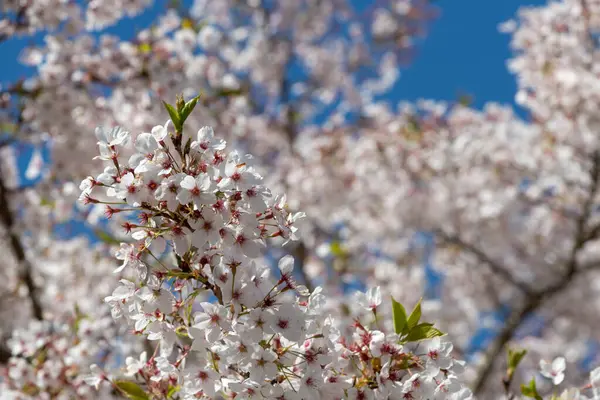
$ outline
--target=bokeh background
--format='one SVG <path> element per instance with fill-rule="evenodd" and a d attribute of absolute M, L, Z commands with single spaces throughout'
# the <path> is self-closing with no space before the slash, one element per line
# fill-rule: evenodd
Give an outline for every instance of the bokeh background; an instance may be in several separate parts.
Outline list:
<path fill-rule="evenodd" d="M 423 119 L 415 121 L 403 114 L 398 117 L 398 124 L 408 131 L 412 130 L 424 143 L 422 162 L 426 164 L 446 151 L 456 151 L 456 160 L 448 161 L 453 168 L 461 169 L 460 150 L 436 147 L 436 144 L 450 137 L 454 139 L 465 132 L 466 144 L 475 143 L 483 149 L 489 136 L 489 142 L 500 142 L 498 150 L 485 148 L 482 152 L 491 159 L 503 153 L 510 160 L 495 160 L 489 165 L 484 160 L 481 166 L 476 150 L 467 150 L 464 157 L 471 157 L 472 165 L 467 160 L 465 176 L 455 182 L 451 176 L 430 181 L 440 185 L 438 192 L 453 200 L 444 190 L 452 185 L 465 186 L 472 180 L 468 175 L 472 169 L 473 173 L 509 165 L 508 172 L 502 170 L 497 174 L 508 182 L 505 187 L 521 195 L 535 186 L 541 203 L 554 204 L 555 200 L 569 212 L 585 207 L 584 196 L 575 191 L 574 200 L 568 194 L 557 196 L 554 189 L 569 192 L 567 172 L 562 175 L 561 166 L 573 166 L 574 174 L 589 169 L 587 158 L 581 156 L 581 167 L 571 160 L 578 157 L 569 153 L 554 165 L 549 166 L 543 163 L 553 157 L 540 156 L 541 161 L 533 167 L 522 159 L 530 153 L 537 152 L 535 157 L 539 157 L 539 138 L 548 139 L 538 131 L 545 129 L 539 119 L 531 116 L 531 108 L 524 108 L 514 100 L 519 89 L 516 78 L 507 68 L 507 62 L 516 54 L 510 46 L 512 35 L 498 30 L 501 24 L 516 16 L 520 9 L 545 6 L 548 2 L 541 0 L 521 1 L 511 0 L 493 1 L 471 0 L 433 0 L 424 35 L 415 38 L 413 47 L 407 51 L 398 66 L 400 76 L 391 89 L 380 95 L 376 96 L 376 100 L 394 104 L 401 102 L 419 103 L 423 98 L 450 104 L 451 111 L 438 115 L 433 105 L 417 115 Z M 362 238 L 356 239 L 346 237 L 344 232 L 354 229 L 352 218 L 345 214 L 335 217 L 340 220 L 349 219 L 344 222 L 333 221 L 330 232 L 323 227 L 328 221 L 320 225 L 315 222 L 308 241 L 300 247 L 290 250 L 295 256 L 309 254 L 298 266 L 300 270 L 313 268 L 313 273 L 308 272 L 309 279 L 314 279 L 314 283 L 323 283 L 319 271 L 324 265 L 328 272 L 345 268 L 354 261 L 369 263 L 374 275 L 394 263 L 409 266 L 398 275 L 407 282 L 419 282 L 413 292 L 405 295 L 411 301 L 423 296 L 425 300 L 424 310 L 432 315 L 448 318 L 442 325 L 452 326 L 454 319 L 466 314 L 473 319 L 453 331 L 456 344 L 456 354 L 468 362 L 468 378 L 476 381 L 479 368 L 486 364 L 484 355 L 497 343 L 515 310 L 519 310 L 521 297 L 516 291 L 504 290 L 503 281 L 496 276 L 491 277 L 474 268 L 486 263 L 484 258 L 464 244 L 452 239 L 446 240 L 427 218 L 413 222 L 409 210 L 398 213 L 407 218 L 408 229 L 397 232 L 400 244 L 392 257 L 385 252 L 390 248 L 377 248 L 377 243 L 359 243 Z M 544 228 L 539 220 L 551 219 L 545 214 L 541 217 L 531 217 L 539 203 L 533 204 L 527 203 L 519 197 L 513 204 L 510 200 L 502 204 L 502 218 L 506 217 L 509 228 L 519 232 L 512 238 L 506 239 L 500 228 L 496 231 L 486 217 L 473 231 L 482 232 L 482 244 L 489 245 L 493 260 L 506 261 L 511 267 L 511 273 L 532 286 L 539 282 L 552 284 L 552 276 L 560 276 L 562 264 L 557 263 L 556 269 L 536 270 L 528 276 L 518 262 L 535 258 L 519 247 L 522 241 L 531 239 L 533 251 L 542 259 L 541 252 L 551 249 L 555 239 L 560 244 L 554 247 L 564 249 L 570 246 L 572 238 L 560 230 L 560 222 L 540 234 Z M 512 329 L 509 338 L 532 347 L 533 358 L 529 360 L 520 379 L 524 381 L 533 376 L 540 376 L 536 370 L 540 357 L 549 359 L 559 356 L 569 338 L 554 338 L 570 331 L 568 307 L 562 308 L 559 299 L 557 304 L 550 301 L 545 310 L 536 310 L 526 316 L 516 329 Z M 53 155 L 52 140 L 18 140 L 10 145 L 14 150 L 14 172 L 20 188 L 34 187 L 39 183 L 46 185 L 49 181 L 47 172 L 57 160 Z M 339 129 L 325 129 L 322 136 L 332 140 L 317 151 L 325 153 L 329 146 L 341 149 L 354 143 L 350 138 L 360 139 L 372 135 L 374 143 L 380 144 L 381 157 L 373 156 L 376 150 L 364 152 L 366 158 L 372 157 L 376 160 L 364 166 L 364 170 L 376 169 L 385 164 L 385 146 L 391 146 L 396 142 L 388 142 L 388 137 L 381 135 L 388 122 L 385 112 L 379 112 L 374 119 L 384 121 L 363 127 L 358 120 Z M 11 87 L 11 83 L 36 77 L 37 68 L 25 66 L 20 62 L 24 48 L 43 44 L 44 31 L 25 37 L 12 37 L 0 43 L 0 81 L 3 90 Z M 574 370 L 571 382 L 580 385 L 586 382 L 588 371 L 598 364 L 600 352 L 600 337 L 592 327 L 587 326 L 581 332 L 580 343 L 569 348 L 571 364 Z M 90 225 L 87 214 L 83 219 L 62 220 L 51 228 L 52 235 L 65 240 L 85 238 L 87 244 L 110 247 L 115 239 L 109 236 L 98 237 L 103 231 L 99 227 L 109 230 L 103 221 Z M 156 21 L 170 3 L 159 0 L 134 17 L 125 17 L 112 26 L 102 30 L 101 34 L 113 34 L 124 40 L 134 40 L 139 31 Z M 299 156 L 298 164 L 287 165 L 283 173 L 276 169 L 283 164 L 265 162 L 265 169 L 275 175 L 274 182 L 284 188 L 297 178 L 280 178 L 300 165 L 310 164 L 311 156 L 291 152 L 294 157 Z M 486 387 L 480 389 L 485 396 L 495 396 L 501 385 L 504 362 L 501 357 L 489 363 L 489 371 L 492 375 Z M 252 136 L 252 140 L 259 138 L 252 146 L 260 151 L 267 148 L 262 157 L 268 160 L 274 148 L 284 154 L 289 150 L 278 141 L 286 128 L 279 129 L 273 136 L 277 139 L 265 138 L 265 143 L 260 142 L 260 135 Z M 459 311 L 454 310 L 453 298 L 447 295 L 447 285 L 456 285 L 461 279 L 464 284 L 466 296 L 482 309 L 469 305 Z M 337 163 L 328 164 L 333 180 L 346 178 L 353 157 L 357 157 L 356 162 L 362 161 L 361 154 L 353 154 L 339 162 L 345 166 L 336 171 Z M 342 296 L 357 290 L 365 290 L 367 284 L 358 273 L 355 278 L 345 276 L 342 280 Z M 30 198 L 16 201 L 14 216 L 27 218 L 27 207 L 37 201 L 42 206 L 47 206 L 45 197 L 34 201 Z M 580 310 L 582 314 L 574 317 L 584 326 L 594 312 L 594 304 L 582 307 L 569 302 L 568 306 Z M 489 291 L 498 290 L 498 301 L 478 303 L 478 298 L 483 298 L 484 284 L 489 286 Z M 483 182 L 474 188 L 474 196 L 483 197 L 487 184 L 497 184 L 492 178 L 488 181 Z M 364 0 L 351 0 L 352 4 L 357 11 L 373 6 L 372 2 Z M 270 250 L 267 254 L 267 260 L 274 265 L 285 252 Z M 341 200 L 340 207 L 355 201 L 362 207 L 359 191 L 353 193 L 353 197 Z M 418 193 L 421 184 L 427 187 L 430 170 L 427 170 L 425 184 L 420 178 L 411 189 Z M 433 185 L 424 189 L 423 202 L 437 193 Z M 193 1 L 186 0 L 178 3 L 180 8 L 184 10 L 193 6 Z M 588 288 L 598 277 L 594 275 L 595 279 L 585 282 L 586 290 L 582 296 L 596 292 Z M 457 247 L 464 247 L 454 254 L 446 245 L 454 240 Z M 501 197 L 503 188 L 499 185 L 492 188 L 494 196 Z M 36 237 L 26 230 L 22 232 L 26 249 L 28 238 Z M 306 126 L 298 123 L 296 135 L 301 138 Z M 327 118 L 327 110 L 313 121 L 320 123 Z M 323 199 L 310 199 L 306 203 L 314 202 L 316 211 Z M 158 120 L 136 124 L 143 127 L 164 121 Z M 111 91 L 105 88 L 106 92 L 88 93 L 91 97 L 105 95 Z M 43 166 L 37 171 L 31 171 L 35 160 Z M 408 148 L 414 144 L 411 138 L 401 142 Z M 557 134 L 550 141 L 554 144 L 564 139 Z M 301 197 L 302 189 L 290 195 L 292 199 Z M 551 391 L 551 385 L 547 382 L 541 384 L 545 391 Z M 448 136 L 434 137 L 438 132 L 452 132 Z M 517 160 L 515 170 L 511 169 L 511 157 Z M 299 141 L 298 147 L 307 148 L 311 145 Z M 592 222 L 595 210 L 586 214 Z M 123 360 L 122 354 L 113 361 L 117 364 Z M 505 254 L 503 245 L 511 249 L 511 254 Z M 548 175 L 559 180 L 547 183 Z M 308 179 L 300 177 L 298 181 L 305 185 Z M 496 236 L 500 236 L 498 247 L 494 247 Z M 297 278 L 308 279 L 306 271 Z M 578 173 L 582 180 L 586 180 L 587 174 Z M 275 108 L 268 111 L 276 114 L 280 111 Z M 573 298 L 582 299 L 576 296 L 567 297 L 567 303 Z M 4 330 L 3 335 L 9 337 L 11 332 Z M 369 188 L 365 188 L 365 197 L 369 196 Z M 514 133 L 517 139 L 513 141 L 509 136 Z M 514 221 L 515 216 L 522 216 L 522 220 Z M 62 148 L 62 157 L 69 153 Z M 468 255 L 461 259 L 463 249 Z M 504 108 L 488 103 L 500 103 Z M 292 204 L 304 204 L 302 199 Z M 339 250 L 347 244 L 349 250 Z M 366 228 L 376 231 L 376 227 L 370 226 Z M 361 249 L 366 253 L 354 254 Z M 92 174 L 98 171 L 90 171 L 83 174 Z M 558 317 L 552 314 L 555 307 Z M 106 248 L 96 250 L 106 253 Z M 525 239 L 519 236 L 524 231 Z M 92 132 L 81 132 L 82 136 Z M 430 155 L 426 152 L 435 148 Z M 510 303 L 514 298 L 517 305 Z M 531 144 L 531 150 L 524 147 Z M 555 342 L 557 347 L 549 348 Z M 92 33 L 99 38 L 100 33 Z M 480 238 L 475 235 L 473 241 Z M 545 243 L 545 237 L 551 238 Z"/>

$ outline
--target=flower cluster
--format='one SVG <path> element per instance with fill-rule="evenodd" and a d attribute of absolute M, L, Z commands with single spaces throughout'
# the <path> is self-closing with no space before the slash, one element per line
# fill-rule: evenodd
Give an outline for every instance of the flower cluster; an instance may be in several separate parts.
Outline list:
<path fill-rule="evenodd" d="M 4 135 L 0 142 L 0 183 L 6 186 L 14 224 L 0 223 L 0 248 L 10 248 L 17 238 L 24 244 L 3 259 L 1 290 L 4 335 L 15 326 L 25 326 L 33 313 L 23 312 L 22 304 L 39 295 L 45 318 L 55 318 L 76 303 L 88 314 L 124 274 L 138 277 L 136 281 L 125 280 L 109 300 L 115 317 L 125 316 L 133 329 L 178 350 L 168 356 L 148 350 L 144 375 L 132 375 L 147 388 L 150 381 L 156 394 L 180 384 L 154 383 L 156 358 L 162 356 L 177 367 L 176 382 L 188 382 L 182 371 L 195 355 L 181 352 L 195 340 L 190 332 L 206 303 L 224 306 L 228 322 L 246 335 L 244 318 L 258 307 L 273 318 L 287 302 L 299 310 L 307 338 L 324 329 L 303 303 L 309 300 L 303 288 L 287 289 L 283 272 L 273 277 L 259 256 L 268 238 L 281 242 L 294 238 L 295 217 L 287 214 L 284 198 L 271 199 L 255 171 L 268 171 L 268 188 L 286 193 L 290 207 L 307 212 L 302 245 L 287 249 L 313 284 L 322 284 L 326 301 L 317 308 L 360 361 L 361 378 L 347 367 L 331 367 L 355 389 L 374 388 L 386 362 L 374 361 L 356 336 L 394 332 L 391 308 L 379 309 L 373 322 L 371 296 L 357 300 L 343 291 L 348 284 L 358 282 L 413 305 L 426 292 L 423 310 L 453 338 L 453 356 L 469 359 L 465 379 L 477 381 L 479 397 L 501 391 L 501 340 L 512 340 L 545 358 L 559 348 L 570 363 L 585 361 L 596 330 L 600 245 L 597 142 L 599 97 L 597 33 L 600 19 L 599 0 L 562 0 L 520 11 L 519 17 L 502 28 L 515 31 L 512 44 L 517 54 L 508 66 L 518 77 L 517 101 L 531 112 L 532 118 L 522 121 L 510 108 L 489 103 L 483 110 L 431 101 L 390 106 L 375 100 L 384 98 L 398 78 L 398 67 L 432 15 L 428 0 L 385 0 L 364 9 L 347 0 L 295 1 L 195 1 L 190 10 L 172 8 L 128 40 L 96 31 L 143 9 L 150 1 L 7 0 L 0 4 L 0 42 L 15 34 L 57 30 L 22 52 L 21 61 L 35 68 L 35 76 L 1 88 L 0 121 Z M 76 184 L 94 168 L 95 142 L 100 141 L 100 159 L 108 163 L 105 172 L 82 185 L 87 221 L 95 226 L 103 214 L 111 218 L 110 235 L 134 239 L 119 249 L 120 269 L 112 277 L 104 272 L 107 262 L 86 259 L 76 274 L 69 259 L 87 257 L 90 245 L 81 243 L 82 251 L 67 257 L 52 229 L 75 216 L 72 205 L 79 193 Z M 232 147 L 254 154 L 254 160 L 232 153 L 207 129 L 189 138 L 173 124 L 152 129 L 151 121 L 163 110 L 156 98 L 203 92 L 202 106 L 185 123 L 194 133 L 204 124 L 214 125 Z M 43 181 L 29 188 L 22 176 L 22 140 L 37 146 L 24 177 Z M 482 331 L 495 333 L 497 354 L 486 355 L 473 336 Z M 80 134 L 91 126 L 120 124 L 132 131 L 148 131 L 132 140 L 123 129 L 98 129 L 97 136 Z M 277 373 L 297 390 L 302 371 Z M 23 284 L 24 260 L 32 263 L 30 285 Z M 428 231 L 427 250 L 418 249 L 421 232 Z M 225 327 L 213 345 L 222 345 L 231 332 Z M 565 377 L 566 383 L 582 381 L 573 371 Z M 242 360 L 240 371 L 249 373 L 251 361 Z M 404 353 L 420 351 L 398 342 Z M 504 323 L 518 318 L 519 330 Z M 277 302 L 271 306 L 257 304 L 262 299 Z M 528 372 L 537 365 L 526 360 Z"/>
<path fill-rule="evenodd" d="M 82 314 L 71 315 L 69 319 L 52 321 L 33 321 L 25 328 L 15 330 L 9 344 L 12 356 L 5 367 L 1 369 L 0 388 L 2 398 L 19 400 L 38 399 L 89 399 L 98 396 L 103 399 L 113 398 L 110 388 L 105 388 L 98 394 L 86 381 L 90 364 L 99 362 L 107 366 L 114 365 L 123 350 L 110 318 L 97 318 L 93 320 Z"/>
<path fill-rule="evenodd" d="M 7 0 L 0 3 L 0 42 L 13 35 L 31 34 L 41 30 L 53 30 L 58 29 L 65 23 L 67 31 L 72 33 L 84 28 L 92 30 L 101 29 L 114 23 L 125 15 L 133 16 L 149 5 L 150 0 L 135 0 L 131 1 L 115 0 L 106 1 L 94 0 L 81 4 L 75 2 L 60 0 L 47 0 L 31 1 Z"/>
<path fill-rule="evenodd" d="M 397 399 L 466 399 L 472 395 L 457 379 L 463 365 L 451 357 L 452 346 L 427 324 L 419 324 L 411 315 L 404 329 L 392 334 L 376 327 L 377 321 L 365 326 L 357 320 L 345 330 L 350 336 L 341 334 L 334 319 L 324 313 L 325 297 L 319 288 L 311 293 L 294 279 L 294 258 L 287 256 L 280 258 L 276 275 L 261 259 L 261 250 L 270 238 L 283 238 L 285 242 L 296 239 L 296 223 L 304 214 L 288 212 L 283 195 L 273 198 L 251 165 L 252 158 L 226 149 L 226 143 L 215 136 L 211 128 L 204 127 L 193 137 L 184 131 L 183 124 L 198 100 L 194 99 L 186 103 L 178 99 L 177 107 L 167 106 L 172 120 L 130 140 L 130 134 L 119 127 L 96 130 L 101 159 L 107 164 L 102 174 L 82 181 L 82 200 L 87 203 L 105 204 L 107 214 L 128 213 L 136 217 L 123 223 L 123 227 L 136 242 L 122 245 L 116 257 L 123 262 L 117 269 L 135 272 L 136 281 L 123 280 L 107 300 L 115 318 L 124 318 L 137 333 L 159 343 L 151 358 L 146 354 L 127 360 L 127 375 L 136 379 L 128 383 L 151 396 L 163 398 L 214 398 L 218 395 L 230 398 L 305 399 Z M 94 381 L 98 387 L 109 378 L 101 372 Z M 374 316 L 381 297 L 376 296 L 370 308 Z M 122 391 L 134 390 L 129 386 L 117 385 Z"/>
<path fill-rule="evenodd" d="M 543 396 L 539 393 L 547 391 L 538 389 L 537 382 L 534 376 L 527 384 L 521 384 L 520 391 L 524 398 L 532 398 L 537 400 L 541 400 L 545 398 L 552 400 L 597 400 L 600 396 L 600 368 L 596 368 L 589 373 L 589 379 L 590 383 L 581 388 L 575 387 L 570 387 L 563 390 L 559 394 L 553 389 L 553 393 L 547 396 Z M 567 366 L 565 358 L 561 356 L 556 358 L 551 362 L 544 360 L 540 360 L 539 367 L 541 376 L 552 382 L 550 383 L 555 387 L 562 383 L 565 377 L 565 371 Z M 509 350 L 508 355 L 507 371 L 503 382 L 506 398 L 514 398 L 516 396 L 511 389 L 515 371 L 526 354 L 527 350 Z M 591 392 L 591 397 L 588 396 L 589 392 Z M 588 392 L 586 395 L 581 392 Z"/>
<path fill-rule="evenodd" d="M 30 259 L 35 266 L 30 272 L 31 278 L 35 283 L 36 291 L 33 295 L 26 292 L 31 288 L 19 283 L 19 278 L 7 274 L 3 276 L 3 290 L 14 293 L 12 298 L 7 296 L 2 299 L 3 305 L 7 306 L 14 302 L 20 306 L 21 314 L 11 314 L 12 306 L 3 311 L 3 318 L 10 323 L 3 324 L 3 335 L 9 337 L 6 347 L 0 347 L 0 356 L 5 364 L 0 369 L 0 397 L 11 399 L 88 399 L 98 396 L 103 399 L 111 398 L 111 388 L 95 393 L 85 382 L 85 378 L 90 372 L 90 363 L 100 363 L 107 369 L 119 368 L 124 358 L 132 352 L 138 353 L 141 349 L 141 344 L 135 336 L 125 335 L 126 327 L 113 320 L 100 295 L 109 292 L 119 279 L 119 275 L 111 274 L 115 264 L 113 259 L 107 255 L 106 245 L 91 246 L 85 239 L 81 238 L 56 242 L 47 238 L 35 244 L 36 256 Z M 33 297 L 39 304 L 42 315 L 30 315 L 22 308 Z M 8 272 L 18 275 L 20 266 L 8 264 L 10 260 L 5 257 L 5 265 L 11 265 Z"/>

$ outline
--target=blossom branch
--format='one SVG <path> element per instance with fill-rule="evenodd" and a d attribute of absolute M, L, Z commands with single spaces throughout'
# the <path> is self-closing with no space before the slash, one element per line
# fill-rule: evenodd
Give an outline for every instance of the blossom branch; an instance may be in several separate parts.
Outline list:
<path fill-rule="evenodd" d="M 574 243 L 568 259 L 563 277 L 545 288 L 528 294 L 522 307 L 512 313 L 504 327 L 487 352 L 486 360 L 479 373 L 473 387 L 473 391 L 476 396 L 482 392 L 492 371 L 495 361 L 500 355 L 505 346 L 513 337 L 516 331 L 530 314 L 536 311 L 549 299 L 568 288 L 578 273 L 588 270 L 588 268 L 578 268 L 577 256 L 579 252 L 591 238 L 586 232 L 586 224 L 592 212 L 593 204 L 600 182 L 600 151 L 595 151 L 592 157 L 592 165 L 590 171 L 591 184 L 588 196 L 582 208 L 582 212 L 576 222 Z"/>
<path fill-rule="evenodd" d="M 524 294 L 528 294 L 532 293 L 531 288 L 524 282 L 518 279 L 512 275 L 507 267 L 494 260 L 483 251 L 472 244 L 466 242 L 456 235 L 451 235 L 442 230 L 437 230 L 436 233 L 445 243 L 458 245 L 459 247 L 475 256 L 482 263 L 487 264 L 492 271 L 506 281 L 521 290 Z"/>
<path fill-rule="evenodd" d="M 0 220 L 5 227 L 9 238 L 9 242 L 13 252 L 21 268 L 20 275 L 28 290 L 28 294 L 30 299 L 34 317 L 38 320 L 43 320 L 43 310 L 32 276 L 32 266 L 26 257 L 24 247 L 18 235 L 13 231 L 14 225 L 14 220 L 8 200 L 8 191 L 6 187 L 0 169 Z"/>

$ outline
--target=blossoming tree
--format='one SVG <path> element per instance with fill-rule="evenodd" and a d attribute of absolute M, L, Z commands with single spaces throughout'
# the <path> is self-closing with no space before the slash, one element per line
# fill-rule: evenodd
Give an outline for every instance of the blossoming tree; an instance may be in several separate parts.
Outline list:
<path fill-rule="evenodd" d="M 114 212 L 138 212 L 139 223 L 126 223 L 134 243 L 121 246 L 120 256 L 124 263 L 117 270 L 134 270 L 135 280 L 122 280 L 107 301 L 114 317 L 125 319 L 136 331 L 159 344 L 149 360 L 144 352 L 139 359 L 127 358 L 128 372 L 136 381 L 116 381 L 96 366 L 87 381 L 98 387 L 107 380 L 126 395 L 148 398 L 213 398 L 217 395 L 229 398 L 309 399 L 316 398 L 440 398 L 465 399 L 471 397 L 470 391 L 461 384 L 457 376 L 464 364 L 451 357 L 452 346 L 432 324 L 420 322 L 421 312 L 419 306 L 408 316 L 401 304 L 392 299 L 393 319 L 387 320 L 377 318 L 382 299 L 378 289 L 371 291 L 363 304 L 371 318 L 357 318 L 348 326 L 324 309 L 326 298 L 319 288 L 311 292 L 293 278 L 294 260 L 289 254 L 278 261 L 279 272 L 274 276 L 261 260 L 260 249 L 270 237 L 296 241 L 297 222 L 305 214 L 288 212 L 285 196 L 273 198 L 250 163 L 251 159 L 234 151 L 228 152 L 224 141 L 215 137 L 211 129 L 203 127 L 194 138 L 183 126 L 197 102 L 196 98 L 186 103 L 179 101 L 176 108 L 167 104 L 173 127 L 169 123 L 137 136 L 135 143 L 136 153 L 127 159 L 120 149 L 129 143 L 128 135 L 119 128 L 98 132 L 101 157 L 108 166 L 97 178 L 89 177 L 82 185 L 89 203 L 115 204 Z"/>
<path fill-rule="evenodd" d="M 441 294 L 445 306 L 440 309 L 440 321 L 449 320 L 448 330 L 455 333 L 460 348 L 468 354 L 478 350 L 485 356 L 475 360 L 474 387 L 479 395 L 491 384 L 500 389 L 500 379 L 489 379 L 500 367 L 507 342 L 520 340 L 522 345 L 537 352 L 538 358 L 567 353 L 570 362 L 577 363 L 589 357 L 587 344 L 596 340 L 592 316 L 597 296 L 598 182 L 597 121 L 595 99 L 598 16 L 598 4 L 592 1 L 561 1 L 542 7 L 522 10 L 517 21 L 506 23 L 502 28 L 515 31 L 513 45 L 517 53 L 508 66 L 517 74 L 519 87 L 516 100 L 530 111 L 531 121 L 521 121 L 508 108 L 490 103 L 481 113 L 460 105 L 424 102 L 415 106 L 404 104 L 397 113 L 382 105 L 363 121 L 365 126 L 356 137 L 340 130 L 323 140 L 322 148 L 337 182 L 349 182 L 344 191 L 350 199 L 347 203 L 348 249 L 361 248 L 368 237 L 393 260 L 403 260 L 415 252 L 407 245 L 415 231 L 429 232 L 435 245 L 434 264 L 442 266 L 447 278 Z M 484 310 L 505 310 L 496 335 L 489 346 L 477 349 L 471 339 Z M 393 281 L 394 271 L 363 271 L 371 281 L 389 282 L 393 294 L 404 286 Z M 349 267 L 352 274 L 361 269 L 355 265 Z M 574 372 L 570 379 L 584 381 Z"/>
<path fill-rule="evenodd" d="M 102 390 L 98 396 L 223 396 L 281 398 L 397 397 L 469 396 L 455 380 L 461 366 L 450 357 L 468 358 L 466 377 L 481 398 L 506 391 L 502 383 L 505 348 L 511 340 L 530 350 L 515 379 L 528 379 L 540 360 L 564 355 L 570 366 L 586 358 L 585 344 L 595 339 L 593 325 L 596 293 L 597 183 L 600 173 L 596 134 L 596 34 L 600 6 L 593 0 L 565 0 L 525 11 L 503 28 L 514 31 L 515 58 L 509 64 L 519 79 L 518 101 L 530 111 L 531 121 L 520 121 L 509 108 L 491 104 L 480 112 L 461 105 L 427 101 L 391 107 L 382 101 L 398 77 L 398 69 L 433 12 L 426 0 L 381 1 L 362 10 L 345 1 L 197 1 L 188 9 L 177 2 L 131 40 L 103 33 L 104 28 L 151 5 L 147 1 L 3 2 L 0 40 L 45 30 L 44 43 L 25 48 L 21 60 L 36 69 L 34 77 L 5 85 L 0 98 L 2 120 L 0 202 L 3 248 L 9 248 L 3 282 L 5 319 L 6 355 L 14 353 L 7 370 L 10 389 L 31 396 L 92 396 L 88 383 Z M 456 344 L 417 336 L 439 332 L 401 315 L 399 306 L 390 304 L 390 295 L 437 322 Z M 61 239 L 56 230 L 73 221 L 86 221 L 105 243 L 98 248 L 82 240 Z M 472 341 L 486 311 L 504 310 L 490 345 L 480 347 Z M 587 380 L 588 369 L 569 368 L 565 380 L 575 386 Z M 196 106 L 181 100 L 167 111 L 161 101 L 181 93 Z M 356 283 L 378 289 L 354 296 L 347 288 Z M 127 379 L 110 367 L 127 356 Z M 112 272 L 110 246 L 117 246 L 121 266 Z M 262 256 L 279 259 L 279 272 L 273 276 Z M 33 154 L 24 167 L 23 145 L 34 145 Z M 542 393 L 559 380 L 538 381 Z M 287 197 L 271 201 L 268 188 Z M 291 241 L 297 224 L 302 223 L 300 239 Z M 544 366 L 544 377 L 563 373 Z M 97 364 L 85 383 L 83 369 Z M 155 127 L 157 115 L 172 122 Z"/>

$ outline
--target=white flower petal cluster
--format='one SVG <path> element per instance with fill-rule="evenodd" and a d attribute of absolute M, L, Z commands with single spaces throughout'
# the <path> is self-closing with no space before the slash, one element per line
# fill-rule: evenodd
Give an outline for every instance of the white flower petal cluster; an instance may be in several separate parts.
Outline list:
<path fill-rule="evenodd" d="M 552 400 L 597 400 L 600 396 L 600 368 L 596 368 L 589 373 L 589 379 L 590 383 L 583 388 L 574 387 L 570 387 L 558 392 L 555 391 L 549 398 Z M 540 361 L 540 371 L 543 376 L 552 380 L 552 384 L 555 386 L 560 385 L 564 378 L 566 366 L 566 361 L 564 357 L 557 357 L 550 363 L 543 360 Z"/>
<path fill-rule="evenodd" d="M 33 1 L 7 0 L 0 3 L 0 42 L 14 35 L 33 34 L 39 31 L 60 29 L 62 24 L 66 25 L 66 31 L 72 33 L 82 29 L 95 30 L 102 29 L 113 24 L 126 15 L 131 16 L 136 15 L 150 4 L 151 0 L 93 0 L 83 3 L 61 0 L 39 0 Z M 36 54 L 30 53 L 24 58 L 32 64 L 36 64 L 38 58 Z"/>
<path fill-rule="evenodd" d="M 540 370 L 542 375 L 547 378 L 551 379 L 554 385 L 558 385 L 564 380 L 565 374 L 566 365 L 566 361 L 564 357 L 557 357 L 550 363 L 544 360 L 540 360 Z"/>
<path fill-rule="evenodd" d="M 86 378 L 91 375 L 90 364 L 101 363 L 108 366 L 116 362 L 125 349 L 119 343 L 117 333 L 110 318 L 97 318 L 92 320 L 87 316 L 81 315 L 71 315 L 69 319 L 51 321 L 32 321 L 27 327 L 15 330 L 8 344 L 13 355 L 4 369 L 5 373 L 0 383 L 0 391 L 2 398 L 23 400 L 52 398 L 61 399 L 83 399 L 97 398 L 108 399 L 119 398 L 112 395 L 109 387 L 104 387 L 98 393 Z"/>
<path fill-rule="evenodd" d="M 6 364 L 0 367 L 0 398 L 33 399 L 44 399 L 51 394 L 59 399 L 113 398 L 108 387 L 96 393 L 86 382 L 86 376 L 90 375 L 90 364 L 101 364 L 112 373 L 118 373 L 122 359 L 132 352 L 140 352 L 140 344 L 136 337 L 125 335 L 126 328 L 117 323 L 103 303 L 103 293 L 109 293 L 120 277 L 110 273 L 114 268 L 114 261 L 103 244 L 92 247 L 84 238 L 56 241 L 48 238 L 28 247 L 29 252 L 37 251 L 29 257 L 32 263 L 31 278 L 36 283 L 36 291 L 33 295 L 40 304 L 43 320 L 37 320 L 26 311 L 32 296 L 24 290 L 23 284 L 9 276 L 3 276 L 3 290 L 15 292 L 12 297 L 4 296 L 4 305 L 16 303 L 20 312 L 12 315 L 4 314 L 3 333 L 8 339 L 6 348 L 2 347 L 2 358 L 7 357 Z M 4 257 L 4 263 L 12 273 L 22 273 L 22 266 L 8 264 L 10 258 Z M 9 309 L 2 311 L 9 313 Z"/>
<path fill-rule="evenodd" d="M 222 396 L 229 398 L 298 399 L 469 399 L 472 395 L 457 379 L 464 365 L 451 357 L 452 345 L 442 338 L 421 341 L 418 346 L 400 343 L 398 335 L 355 321 L 345 328 L 353 333 L 342 336 L 334 320 L 324 314 L 324 299 L 320 289 L 311 293 L 293 278 L 294 259 L 289 255 L 279 260 L 279 272 L 274 275 L 262 261 L 261 250 L 268 238 L 281 237 L 286 241 L 297 239 L 295 223 L 304 214 L 288 212 L 284 197 L 271 198 L 270 190 L 261 185 L 262 178 L 252 167 L 252 158 L 227 149 L 223 141 L 215 138 L 211 129 L 203 128 L 193 137 L 167 124 L 152 131 L 167 130 L 158 142 L 146 134 L 139 135 L 135 142 L 129 141 L 118 128 L 99 138 L 98 144 L 107 167 L 101 176 L 87 178 L 81 186 L 88 202 L 102 204 L 95 196 L 105 196 L 110 207 L 137 213 L 139 222 L 125 222 L 123 226 L 136 243 L 121 246 L 116 256 L 124 262 L 117 270 L 129 270 L 137 276 L 136 281 L 123 280 L 106 299 L 115 318 L 124 318 L 135 332 L 159 345 L 154 355 L 128 359 L 128 375 L 141 378 L 148 393 L 165 395 L 174 389 L 182 399 Z M 382 302 L 378 288 L 361 297 L 365 307 L 373 312 Z M 127 146 L 137 149 L 131 157 L 123 158 Z"/>

